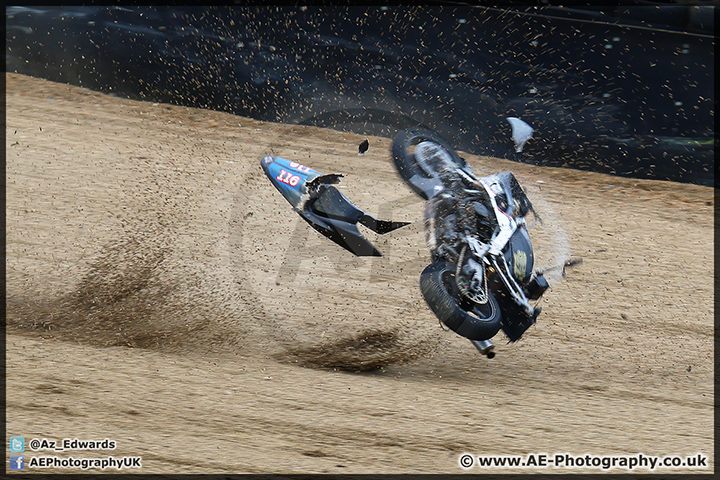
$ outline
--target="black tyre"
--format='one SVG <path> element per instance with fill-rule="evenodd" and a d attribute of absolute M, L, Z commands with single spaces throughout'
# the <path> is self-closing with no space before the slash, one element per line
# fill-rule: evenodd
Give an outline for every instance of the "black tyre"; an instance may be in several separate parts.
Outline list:
<path fill-rule="evenodd" d="M 434 161 L 434 158 L 423 158 L 415 154 L 416 147 L 423 142 L 430 142 L 444 154 L 434 157 L 466 169 L 467 164 L 444 139 L 431 130 L 421 127 L 413 127 L 401 131 L 394 137 L 391 150 L 394 163 L 399 174 L 410 187 L 423 198 L 427 200 L 435 194 L 441 183 L 438 177 L 437 170 L 442 162 Z"/>
<path fill-rule="evenodd" d="M 492 293 L 488 291 L 488 301 L 484 304 L 477 304 L 463 297 L 455 284 L 455 265 L 449 262 L 435 262 L 424 269 L 421 275 L 420 282 L 421 291 L 430 308 L 440 320 L 452 330 L 460 335 L 472 340 L 488 340 L 497 334 L 501 327 L 502 317 L 499 305 Z"/>

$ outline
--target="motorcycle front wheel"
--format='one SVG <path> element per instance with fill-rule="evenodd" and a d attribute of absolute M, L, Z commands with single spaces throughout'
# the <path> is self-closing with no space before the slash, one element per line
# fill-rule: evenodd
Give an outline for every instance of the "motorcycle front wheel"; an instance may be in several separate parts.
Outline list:
<path fill-rule="evenodd" d="M 423 127 L 413 127 L 401 131 L 394 137 L 391 150 L 394 163 L 398 172 L 405 182 L 418 194 L 426 200 L 430 198 L 441 189 L 441 182 L 438 175 L 439 170 L 446 167 L 455 168 L 469 168 L 466 163 L 445 140 L 433 131 Z"/>
<path fill-rule="evenodd" d="M 460 335 L 471 340 L 488 340 L 497 334 L 501 327 L 502 317 L 499 305 L 492 292 L 488 291 L 488 301 L 484 304 L 475 303 L 462 296 L 455 282 L 456 264 L 442 261 L 433 263 L 424 269 L 420 278 L 421 291 L 428 305 L 441 322 Z"/>

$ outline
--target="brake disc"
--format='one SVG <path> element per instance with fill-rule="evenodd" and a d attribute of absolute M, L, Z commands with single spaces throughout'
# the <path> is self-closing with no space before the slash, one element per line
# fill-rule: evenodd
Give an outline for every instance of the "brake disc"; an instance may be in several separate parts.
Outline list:
<path fill-rule="evenodd" d="M 462 295 L 474 302 L 478 304 L 486 304 L 488 300 L 487 278 L 485 266 L 482 262 L 478 262 L 468 254 L 467 246 L 464 246 L 458 259 L 458 266 L 455 277 L 458 288 Z"/>

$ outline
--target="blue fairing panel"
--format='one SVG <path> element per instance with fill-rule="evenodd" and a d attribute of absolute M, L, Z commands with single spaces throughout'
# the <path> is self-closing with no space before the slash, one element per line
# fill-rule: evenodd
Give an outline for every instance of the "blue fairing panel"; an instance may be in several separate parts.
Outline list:
<path fill-rule="evenodd" d="M 380 252 L 362 236 L 356 224 L 360 223 L 379 234 L 383 234 L 406 225 L 406 222 L 391 222 L 376 219 L 355 206 L 336 188 L 332 184 L 337 183 L 340 175 L 324 175 L 303 165 L 278 157 L 267 155 L 261 161 L 261 166 L 272 183 L 301 216 L 305 220 L 315 229 L 342 247 L 359 256 L 381 256 Z"/>
<path fill-rule="evenodd" d="M 305 166 L 288 160 L 283 158 L 266 155 L 261 161 L 261 165 L 271 182 L 293 207 L 300 208 L 301 197 L 308 193 L 306 183 L 322 175 L 320 173 Z"/>

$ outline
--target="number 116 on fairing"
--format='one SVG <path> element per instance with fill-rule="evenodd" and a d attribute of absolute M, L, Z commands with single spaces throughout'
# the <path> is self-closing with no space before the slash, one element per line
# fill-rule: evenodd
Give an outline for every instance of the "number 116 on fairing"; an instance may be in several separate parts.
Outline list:
<path fill-rule="evenodd" d="M 287 184 L 293 187 L 297 186 L 301 179 L 299 176 L 288 172 L 283 169 L 280 173 L 276 178 L 280 182 Z"/>

